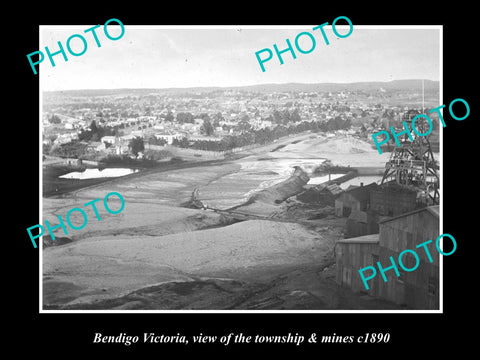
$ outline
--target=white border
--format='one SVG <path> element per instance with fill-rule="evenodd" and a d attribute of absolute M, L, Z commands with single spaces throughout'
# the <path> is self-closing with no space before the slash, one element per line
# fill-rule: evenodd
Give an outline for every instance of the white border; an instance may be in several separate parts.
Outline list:
<path fill-rule="evenodd" d="M 440 213 L 440 225 L 439 234 L 443 234 L 443 188 L 444 184 L 443 181 L 443 172 L 444 168 L 443 157 L 443 127 L 439 123 L 440 135 L 440 151 L 439 155 L 440 171 L 440 207 L 439 205 Z M 440 74 L 439 78 L 440 94 L 439 105 L 444 104 L 443 95 L 443 26 L 441 26 L 439 30 L 439 68 Z M 440 285 L 439 312 L 443 313 L 443 270 L 443 256 L 440 256 L 439 262 L 440 274 Z M 440 242 L 443 250 L 443 236 Z M 443 108 L 441 111 L 443 117 Z"/>
<path fill-rule="evenodd" d="M 442 255 L 439 262 L 440 282 L 439 309 L 435 310 L 311 310 L 106 310 L 43 310 L 43 269 L 43 237 L 40 237 L 38 242 L 39 258 L 39 314 L 76 314 L 80 313 L 101 314 L 202 314 L 261 314 L 265 313 L 272 314 L 377 314 L 421 314 L 426 313 L 443 314 L 443 259 Z M 305 27 L 317 25 L 188 25 L 123 25 L 127 28 L 136 29 L 234 29 L 238 28 L 247 29 L 305 29 Z M 355 28 L 366 29 L 434 29 L 439 30 L 439 82 L 440 92 L 439 105 L 443 104 L 443 25 L 354 25 Z M 42 108 L 43 100 L 41 71 L 39 71 L 39 186 L 39 224 L 43 223 L 43 179 L 42 155 L 43 151 L 42 120 Z M 443 127 L 439 127 L 440 135 L 440 151 L 439 155 L 440 169 L 440 234 L 443 234 Z M 42 29 L 52 27 L 56 29 L 75 29 L 87 27 L 93 25 L 39 25 L 39 48 L 41 48 L 42 40 Z M 347 25 L 338 25 L 337 28 L 347 28 Z M 443 249 L 443 237 L 440 245 Z M 332 27 L 328 24 L 327 28 Z"/>

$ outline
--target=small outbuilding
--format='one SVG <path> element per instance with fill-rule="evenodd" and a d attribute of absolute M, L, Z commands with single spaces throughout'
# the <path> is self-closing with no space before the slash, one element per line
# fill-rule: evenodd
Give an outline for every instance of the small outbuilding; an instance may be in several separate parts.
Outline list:
<path fill-rule="evenodd" d="M 351 215 L 352 210 L 361 211 L 365 211 L 369 209 L 370 201 L 370 192 L 379 186 L 374 182 L 366 186 L 362 186 L 364 185 L 351 187 L 337 197 L 335 201 L 335 215 L 341 217 L 347 217 Z"/>

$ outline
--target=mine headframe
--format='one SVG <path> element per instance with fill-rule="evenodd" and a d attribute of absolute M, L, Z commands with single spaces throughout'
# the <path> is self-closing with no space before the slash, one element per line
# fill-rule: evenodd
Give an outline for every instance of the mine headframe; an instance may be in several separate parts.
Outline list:
<path fill-rule="evenodd" d="M 396 183 L 401 186 L 410 188 L 416 190 L 418 194 L 418 200 L 427 205 L 439 204 L 439 176 L 438 172 L 439 168 L 438 164 L 435 159 L 427 136 L 419 136 L 412 131 L 411 136 L 413 140 L 406 134 L 401 135 L 398 139 L 400 146 L 394 148 L 392 152 L 389 160 L 385 165 L 385 171 L 382 180 L 382 184 Z M 410 112 L 404 122 L 411 128 L 412 118 L 416 115 Z M 414 124 L 420 133 L 426 133 L 425 124 Z"/>

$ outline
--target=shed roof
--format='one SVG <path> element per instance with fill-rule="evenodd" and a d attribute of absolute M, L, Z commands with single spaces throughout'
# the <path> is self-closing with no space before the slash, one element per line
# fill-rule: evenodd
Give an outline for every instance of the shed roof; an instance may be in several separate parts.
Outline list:
<path fill-rule="evenodd" d="M 418 209 L 408 212 L 389 218 L 379 221 L 379 224 L 385 223 L 391 221 L 408 216 L 424 211 L 428 211 L 430 213 L 435 217 L 439 218 L 439 205 L 433 205 L 435 206 L 431 206 Z"/>
<path fill-rule="evenodd" d="M 411 193 L 417 193 L 417 191 L 411 188 L 397 184 L 393 179 L 392 181 L 379 186 L 374 189 L 372 189 L 373 192 L 382 193 L 400 193 L 404 194 Z"/>
<path fill-rule="evenodd" d="M 434 205 L 436 206 L 431 206 L 427 207 L 427 211 L 431 212 L 434 216 L 439 217 L 439 205 Z"/>
<path fill-rule="evenodd" d="M 358 200 L 365 200 L 369 198 L 370 191 L 374 189 L 378 186 L 375 182 L 373 182 L 369 184 L 364 186 L 358 186 L 353 188 L 349 187 L 343 194 L 349 194 Z"/>
<path fill-rule="evenodd" d="M 341 187 L 334 183 L 327 185 L 326 188 L 331 194 L 336 195 L 337 195 L 343 192 L 343 188 L 342 190 Z"/>
<path fill-rule="evenodd" d="M 337 240 L 336 243 L 345 244 L 355 243 L 362 244 L 372 244 L 379 243 L 379 234 L 368 234 L 370 235 L 366 235 L 352 238 Z"/>

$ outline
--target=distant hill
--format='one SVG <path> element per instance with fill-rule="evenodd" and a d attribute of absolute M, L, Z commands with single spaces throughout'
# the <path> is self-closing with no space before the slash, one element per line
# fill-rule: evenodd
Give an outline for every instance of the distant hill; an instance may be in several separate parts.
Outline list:
<path fill-rule="evenodd" d="M 369 91 L 382 89 L 387 90 L 400 90 L 422 89 L 422 83 L 421 79 L 409 79 L 407 80 L 398 80 L 387 82 L 367 82 L 345 83 L 320 83 L 312 84 L 296 83 L 274 84 L 264 84 L 248 86 L 227 88 L 227 89 L 238 90 L 256 91 L 261 92 L 286 92 L 290 91 L 301 92 L 322 92 L 329 91 L 333 92 L 338 91 L 346 91 L 364 90 Z M 439 81 L 425 80 L 424 85 L 426 91 L 439 89 Z"/>
<path fill-rule="evenodd" d="M 99 96 L 124 95 L 137 95 L 160 94 L 167 93 L 171 94 L 192 93 L 200 93 L 229 90 L 236 91 L 246 91 L 266 93 L 281 92 L 320 92 L 353 91 L 357 90 L 372 91 L 386 90 L 397 91 L 405 91 L 412 90 L 421 91 L 422 85 L 421 79 L 407 79 L 405 80 L 396 80 L 388 82 L 367 82 L 345 83 L 322 83 L 310 84 L 302 83 L 262 84 L 246 86 L 228 87 L 198 87 L 182 88 L 130 89 L 126 88 L 122 89 L 94 89 L 57 91 L 45 92 L 44 94 L 55 96 Z M 439 90 L 439 81 L 425 80 L 424 84 L 426 92 Z"/>

